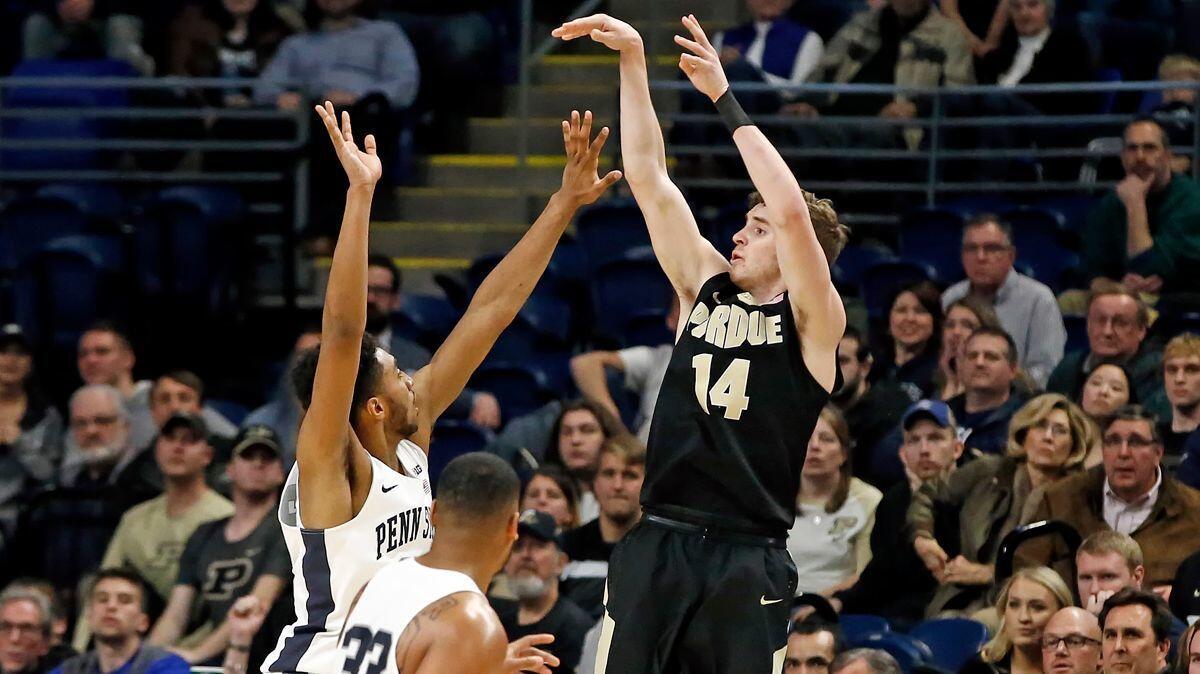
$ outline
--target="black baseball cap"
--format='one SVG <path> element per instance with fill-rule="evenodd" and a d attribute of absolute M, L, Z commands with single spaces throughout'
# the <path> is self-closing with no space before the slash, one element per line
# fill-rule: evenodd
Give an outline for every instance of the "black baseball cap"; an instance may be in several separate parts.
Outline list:
<path fill-rule="evenodd" d="M 9 323 L 0 327 L 0 350 L 6 349 L 11 345 L 16 345 L 26 353 L 32 353 L 32 343 L 20 325 L 15 323 Z"/>
<path fill-rule="evenodd" d="M 233 456 L 239 456 L 252 447 L 261 447 L 267 449 L 277 458 L 281 455 L 281 447 L 278 435 L 271 427 L 264 424 L 251 424 L 241 429 L 234 439 L 231 452 Z"/>
<path fill-rule="evenodd" d="M 159 435 L 166 435 L 180 427 L 185 427 L 191 430 L 197 437 L 207 439 L 208 435 L 207 425 L 200 414 L 184 412 L 176 412 L 170 416 L 164 424 Z"/>
<path fill-rule="evenodd" d="M 533 509 L 527 509 L 521 513 L 518 524 L 518 535 L 524 535 L 528 534 L 543 541 L 553 542 L 561 549 L 562 543 L 558 531 L 557 523 L 553 516 L 547 513 Z"/>

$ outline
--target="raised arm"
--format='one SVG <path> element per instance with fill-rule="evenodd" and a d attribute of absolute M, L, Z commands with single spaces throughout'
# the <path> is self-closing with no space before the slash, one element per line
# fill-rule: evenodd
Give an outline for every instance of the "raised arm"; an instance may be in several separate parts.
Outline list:
<path fill-rule="evenodd" d="M 685 314 L 694 301 L 700 285 L 711 276 L 729 270 L 729 264 L 700 233 L 693 215 L 681 192 L 668 175 L 663 137 L 651 100 L 645 54 L 641 36 L 628 24 L 603 14 L 598 14 L 565 23 L 553 31 L 553 35 L 567 41 L 586 36 L 620 53 L 620 101 L 622 158 L 627 180 L 646 221 L 655 255 L 683 303 Z"/>
<path fill-rule="evenodd" d="M 301 519 L 306 528 L 321 529 L 339 525 L 353 518 L 351 475 L 370 481 L 369 460 L 353 438 L 349 418 L 365 328 L 369 217 L 374 187 L 381 174 L 381 164 L 376 154 L 375 139 L 369 134 L 364 140 L 365 151 L 359 150 L 353 139 L 349 114 L 343 111 L 339 130 L 332 103 L 316 107 L 350 182 L 342 222 L 330 270 L 322 319 L 321 341 L 310 403 L 298 432 L 297 454 Z"/>
<path fill-rule="evenodd" d="M 733 138 L 755 187 L 762 197 L 775 234 L 778 262 L 800 331 L 806 363 L 816 379 L 828 390 L 832 388 L 836 373 L 836 348 L 845 328 L 846 319 L 842 301 L 833 285 L 827 257 L 814 229 L 805 195 L 785 161 L 762 132 L 747 120 L 733 131 Z M 736 106 L 717 53 L 693 15 L 681 20 L 693 39 L 676 36 L 675 41 L 690 52 L 682 54 L 679 66 L 696 88 L 725 110 L 722 114 L 726 117 L 729 104 Z"/>
<path fill-rule="evenodd" d="M 414 389 L 422 402 L 419 408 L 419 431 L 414 440 L 422 447 L 428 447 L 428 439 L 434 422 L 459 394 L 502 332 L 512 321 L 529 296 L 548 264 L 555 246 L 578 208 L 593 202 L 622 176 L 619 171 L 612 171 L 601 179 L 597 173 L 599 155 L 610 132 L 606 126 L 591 142 L 592 113 L 586 111 L 582 118 L 574 111 L 570 122 L 563 121 L 563 137 L 568 159 L 561 185 L 530 229 L 484 280 L 475 294 L 465 314 L 426 366 L 414 375 Z"/>

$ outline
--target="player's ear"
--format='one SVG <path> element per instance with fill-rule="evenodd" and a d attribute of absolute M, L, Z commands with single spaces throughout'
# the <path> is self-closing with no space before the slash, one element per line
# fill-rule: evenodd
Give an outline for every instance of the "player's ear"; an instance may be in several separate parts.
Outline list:
<path fill-rule="evenodd" d="M 382 400 L 379 398 L 374 396 L 369 398 L 366 406 L 369 413 L 374 417 L 378 418 L 383 416 L 385 409 Z"/>
<path fill-rule="evenodd" d="M 438 506 L 438 499 L 433 499 L 430 512 L 430 523 L 436 531 L 438 524 L 439 511 Z"/>
<path fill-rule="evenodd" d="M 513 511 L 508 520 L 506 530 L 507 538 L 514 543 L 518 537 L 518 525 L 520 517 L 520 511 Z"/>

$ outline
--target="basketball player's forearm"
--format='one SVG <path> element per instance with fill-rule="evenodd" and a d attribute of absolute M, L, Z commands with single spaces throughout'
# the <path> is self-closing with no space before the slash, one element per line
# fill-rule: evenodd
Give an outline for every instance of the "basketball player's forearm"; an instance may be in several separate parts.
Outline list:
<path fill-rule="evenodd" d="M 323 313 L 322 330 L 327 338 L 342 335 L 358 338 L 365 331 L 369 216 L 374 188 L 363 186 L 351 186 L 347 192 L 344 214 L 330 270 Z"/>
<path fill-rule="evenodd" d="M 808 217 L 807 206 L 802 192 L 789 167 L 760 129 L 750 125 L 738 127 L 732 136 L 755 188 L 761 195 L 768 210 L 775 218 L 777 225 L 787 226 L 798 221 L 806 221 Z"/>
<path fill-rule="evenodd" d="M 649 183 L 666 175 L 665 145 L 650 94 L 646 58 L 640 43 L 637 48 L 626 49 L 620 53 L 620 121 L 622 160 L 626 179 L 635 191 L 638 185 Z"/>
<path fill-rule="evenodd" d="M 514 318 L 529 296 L 548 265 L 554 249 L 578 207 L 559 193 L 555 193 L 545 208 L 526 233 L 487 277 L 477 291 L 471 303 L 472 307 L 486 308 L 493 312 L 494 317 L 505 326 Z"/>

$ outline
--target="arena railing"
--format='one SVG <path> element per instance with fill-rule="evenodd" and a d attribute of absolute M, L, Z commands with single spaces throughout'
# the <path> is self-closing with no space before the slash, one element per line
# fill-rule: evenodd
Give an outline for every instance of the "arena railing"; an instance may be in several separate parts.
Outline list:
<path fill-rule="evenodd" d="M 281 267 L 280 289 L 284 306 L 295 307 L 297 295 L 296 235 L 307 227 L 309 190 L 306 149 L 310 133 L 307 104 L 293 111 L 254 107 L 222 107 L 201 105 L 179 94 L 185 91 L 223 91 L 251 89 L 257 80 L 238 78 L 150 78 L 65 76 L 61 77 L 0 77 L 0 187 L 46 183 L 95 183 L 121 185 L 230 185 L 239 187 L 252 215 L 276 217 L 280 225 L 277 232 Z M 242 121 L 272 126 L 272 138 L 255 137 L 211 138 L 204 133 L 179 137 L 155 125 L 191 122 L 197 130 L 221 122 Z M 214 152 L 254 153 L 257 165 L 274 168 L 211 170 L 196 168 L 198 155 Z M 44 124 L 30 136 L 18 131 L 23 121 L 63 120 L 64 124 L 92 121 L 110 126 L 100 133 L 73 133 L 66 129 L 60 137 Z M 53 152 L 102 152 L 109 158 L 98 167 L 54 166 Z M 127 103 L 86 105 L 86 98 L 105 91 L 130 93 Z M 34 167 L 15 165 L 11 151 L 47 153 Z M 180 161 L 166 161 L 160 170 L 146 155 L 179 154 Z M 290 134 L 273 133 L 283 122 L 294 128 Z M 252 186 L 272 186 L 280 189 L 255 191 Z M 85 92 L 72 100 L 66 90 Z M 158 101 L 174 101 L 178 104 L 154 105 Z"/>
<path fill-rule="evenodd" d="M 863 84 L 806 84 L 782 90 L 762 83 L 733 83 L 733 91 L 746 97 L 763 92 L 784 93 L 789 100 L 810 101 L 822 95 L 857 96 L 901 95 L 917 104 L 919 115 L 910 119 L 888 119 L 875 116 L 825 116 L 806 118 L 785 114 L 753 115 L 754 120 L 776 138 L 779 149 L 808 189 L 863 197 L 864 202 L 881 194 L 908 195 L 917 206 L 934 206 L 963 195 L 1019 196 L 1025 198 L 1055 194 L 1086 194 L 1115 185 L 1113 179 L 1096 178 L 1096 163 L 1119 156 L 1121 128 L 1136 115 L 1132 113 L 1100 112 L 1085 114 L 981 114 L 988 97 L 1043 96 L 1138 99 L 1150 92 L 1191 88 L 1200 98 L 1200 82 L 1153 82 L 1099 82 L 1001 86 L 989 85 L 921 88 Z M 737 152 L 732 143 L 711 140 L 725 133 L 713 107 L 697 104 L 682 112 L 677 105 L 656 110 L 668 134 L 687 125 L 714 130 L 700 143 L 668 138 L 667 151 L 676 160 L 676 183 L 693 190 L 748 189 L 751 183 L 743 176 L 731 178 L 729 170 L 680 171 L 690 161 L 699 162 L 708 157 L 736 159 Z M 841 131 L 861 132 L 871 129 L 897 129 L 920 140 L 910 146 L 877 147 L 829 142 Z M 1047 163 L 1059 163 L 1057 175 L 1038 174 L 1020 179 L 988 177 L 986 169 L 976 176 L 962 166 L 980 167 L 1007 160 L 1022 162 L 1031 171 L 1043 170 Z M 1191 112 L 1190 139 L 1172 148 L 1177 155 L 1190 157 L 1190 174 L 1200 177 L 1200 105 Z M 1039 145 L 988 146 L 968 140 L 975 134 L 999 130 L 1038 135 Z M 690 83 L 683 79 L 651 81 L 656 100 L 681 100 L 695 93 Z M 876 178 L 858 176 L 853 163 L 874 163 Z M 822 162 L 841 164 L 845 174 L 831 179 L 823 170 Z M 877 222 L 888 218 L 877 213 L 859 217 Z M 806 141 L 825 138 L 824 144 Z M 1111 99 L 1103 107 L 1113 108 Z"/>

